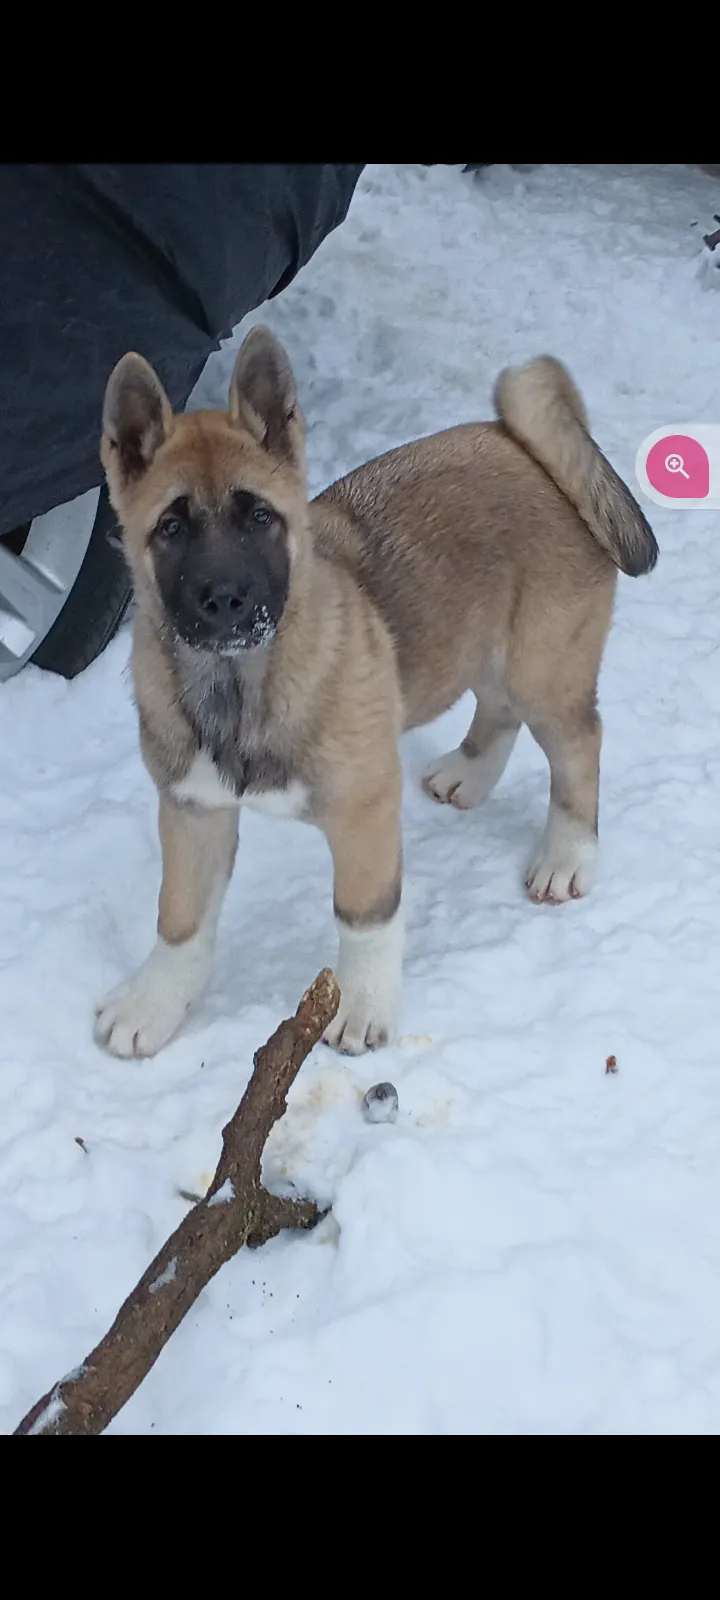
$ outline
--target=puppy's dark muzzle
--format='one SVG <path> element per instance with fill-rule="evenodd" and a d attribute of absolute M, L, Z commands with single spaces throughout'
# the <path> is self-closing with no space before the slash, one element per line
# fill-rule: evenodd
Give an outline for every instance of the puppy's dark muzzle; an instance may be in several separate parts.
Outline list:
<path fill-rule="evenodd" d="M 213 636 L 230 637 L 245 630 L 256 607 L 256 598 L 250 590 L 237 583 L 227 581 L 219 583 L 205 583 L 199 591 L 197 602 L 198 619 L 203 629 Z"/>
<path fill-rule="evenodd" d="M 204 581 L 194 593 L 191 604 L 183 606 L 175 621 L 179 631 L 189 644 L 204 650 L 240 650 L 268 642 L 274 633 L 276 625 L 275 611 L 264 591 L 260 593 L 256 585 L 247 586 L 233 578 L 216 581 Z"/>

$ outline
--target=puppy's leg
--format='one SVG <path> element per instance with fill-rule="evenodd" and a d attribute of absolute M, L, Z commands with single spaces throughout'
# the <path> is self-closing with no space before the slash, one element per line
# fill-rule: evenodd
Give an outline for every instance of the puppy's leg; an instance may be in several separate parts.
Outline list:
<path fill-rule="evenodd" d="M 534 901 L 555 904 L 587 894 L 593 886 L 596 865 L 601 722 L 594 707 L 589 707 L 584 716 L 575 716 L 569 720 L 548 722 L 528 719 L 531 732 L 547 756 L 551 771 L 550 805 L 545 831 L 537 856 L 526 877 L 528 892 Z"/>
<path fill-rule="evenodd" d="M 114 990 L 96 1011 L 95 1040 L 120 1057 L 141 1057 L 154 1055 L 176 1032 L 189 1006 L 200 995 L 209 975 L 221 906 L 232 871 L 237 843 L 238 809 L 208 809 L 178 805 L 161 798 L 159 820 L 163 867 L 158 920 L 158 937 L 153 951 L 131 980 Z"/>
<path fill-rule="evenodd" d="M 401 996 L 403 937 L 401 901 L 402 871 L 400 825 L 401 778 L 398 767 L 387 793 L 366 802 L 343 807 L 324 823 L 334 862 L 334 904 L 339 937 L 339 957 L 336 973 L 341 993 L 339 1010 L 324 1039 L 342 1053 L 354 1055 L 386 1045 L 396 1029 Z"/>
<path fill-rule="evenodd" d="M 500 780 L 513 749 L 521 725 L 501 691 L 482 688 L 477 691 L 477 708 L 470 728 L 460 747 L 433 762 L 426 770 L 422 781 L 423 787 L 430 796 L 441 803 L 449 803 L 459 809 L 470 809 L 481 804 Z"/>

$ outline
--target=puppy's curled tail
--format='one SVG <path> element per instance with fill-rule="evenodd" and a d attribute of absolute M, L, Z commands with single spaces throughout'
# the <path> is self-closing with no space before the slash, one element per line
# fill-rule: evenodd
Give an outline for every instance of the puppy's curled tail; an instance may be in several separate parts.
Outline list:
<path fill-rule="evenodd" d="M 596 540 L 623 573 L 635 577 L 653 570 L 659 552 L 655 537 L 639 505 L 592 439 L 584 404 L 566 368 L 554 358 L 545 355 L 517 368 L 506 368 L 497 380 L 494 397 L 497 414 L 508 432 L 540 464 L 577 511 Z"/>

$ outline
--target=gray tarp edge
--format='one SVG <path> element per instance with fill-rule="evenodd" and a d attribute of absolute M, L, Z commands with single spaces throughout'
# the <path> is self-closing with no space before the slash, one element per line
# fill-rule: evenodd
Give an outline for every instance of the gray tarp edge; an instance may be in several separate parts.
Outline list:
<path fill-rule="evenodd" d="M 0 164 L 1 251 L 0 258 L 0 535 L 100 484 L 99 429 L 104 387 L 114 364 L 127 349 L 137 349 L 157 368 L 175 408 L 183 407 L 207 359 L 243 316 L 287 285 L 331 230 L 342 223 L 364 164 Z"/>

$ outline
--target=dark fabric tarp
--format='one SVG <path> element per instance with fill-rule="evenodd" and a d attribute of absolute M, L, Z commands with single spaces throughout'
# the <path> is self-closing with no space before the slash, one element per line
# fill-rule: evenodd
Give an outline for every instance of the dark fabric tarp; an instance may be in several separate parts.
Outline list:
<path fill-rule="evenodd" d="M 363 164 L 179 164 L 0 165 L 0 535 L 100 483 L 99 428 L 104 387 L 114 364 L 127 349 L 137 349 L 155 366 L 176 409 L 184 405 L 209 355 L 247 313 L 286 286 L 323 240 L 344 218 Z"/>

